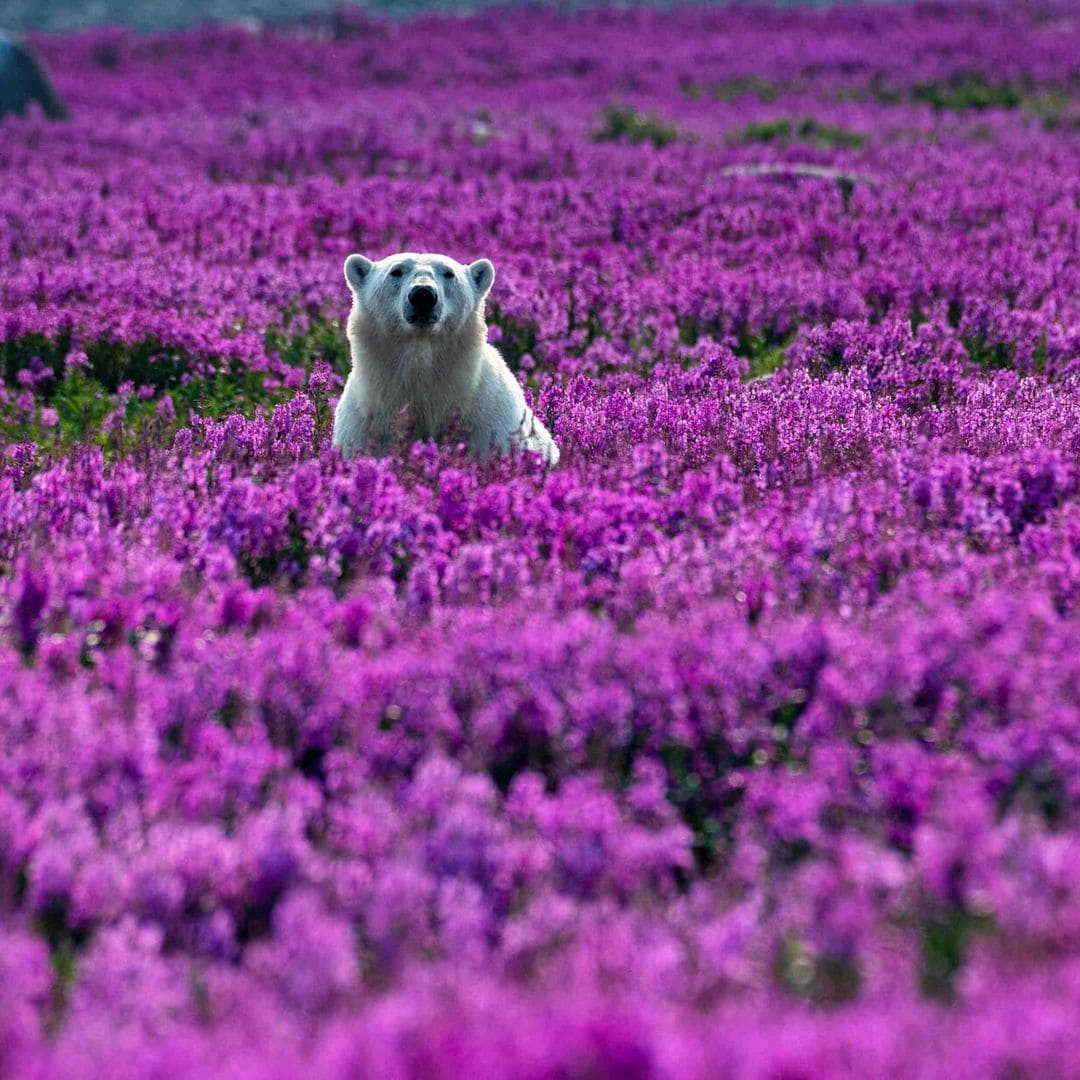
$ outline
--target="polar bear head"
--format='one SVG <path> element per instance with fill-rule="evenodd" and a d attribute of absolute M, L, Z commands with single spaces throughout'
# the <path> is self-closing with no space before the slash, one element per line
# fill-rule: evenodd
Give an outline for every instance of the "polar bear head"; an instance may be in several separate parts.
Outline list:
<path fill-rule="evenodd" d="M 344 264 L 345 278 L 354 296 L 352 328 L 366 338 L 391 339 L 446 338 L 466 334 L 484 333 L 484 300 L 494 282 L 494 267 L 488 259 L 480 259 L 466 266 L 442 254 L 402 252 L 375 262 L 359 254 L 349 255 Z"/>

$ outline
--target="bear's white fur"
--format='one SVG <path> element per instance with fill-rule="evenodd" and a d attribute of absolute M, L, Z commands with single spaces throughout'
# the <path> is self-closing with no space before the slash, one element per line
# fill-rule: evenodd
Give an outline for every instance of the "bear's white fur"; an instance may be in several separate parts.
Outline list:
<path fill-rule="evenodd" d="M 465 266 L 441 254 L 403 252 L 375 262 L 355 253 L 344 264 L 345 277 L 354 297 L 347 328 L 353 365 L 334 416 L 333 442 L 348 458 L 359 451 L 383 453 L 388 449 L 397 420 L 406 409 L 419 437 L 437 439 L 452 421 L 461 423 L 471 454 L 482 457 L 494 450 L 506 452 L 514 448 L 541 452 L 550 466 L 556 464 L 560 454 L 549 432 L 526 404 L 523 391 L 498 351 L 486 341 L 484 302 L 494 280 L 494 265 L 484 258 Z"/>

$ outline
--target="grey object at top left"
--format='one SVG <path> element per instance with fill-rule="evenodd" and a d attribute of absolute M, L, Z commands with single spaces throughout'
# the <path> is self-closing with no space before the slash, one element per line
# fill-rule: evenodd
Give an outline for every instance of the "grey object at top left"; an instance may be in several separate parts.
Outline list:
<path fill-rule="evenodd" d="M 55 120 L 65 119 L 70 114 L 36 54 L 24 44 L 0 31 L 0 119 L 11 112 L 22 116 L 33 102 L 38 103 L 48 118 Z"/>

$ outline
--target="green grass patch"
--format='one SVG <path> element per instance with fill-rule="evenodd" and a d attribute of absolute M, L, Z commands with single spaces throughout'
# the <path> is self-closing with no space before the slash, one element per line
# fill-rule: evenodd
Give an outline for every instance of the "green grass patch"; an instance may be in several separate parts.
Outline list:
<path fill-rule="evenodd" d="M 170 438 L 178 428 L 187 424 L 192 413 L 216 418 L 239 412 L 249 416 L 260 407 L 277 403 L 285 397 L 282 391 L 265 389 L 262 372 L 231 373 L 195 379 L 184 385 L 143 398 L 137 395 L 119 395 L 87 373 L 77 370 L 61 381 L 52 394 L 36 399 L 30 411 L 14 406 L 0 406 L 0 443 L 31 442 L 59 454 L 78 444 L 101 446 L 110 456 L 122 453 L 134 444 L 149 438 L 156 442 Z"/>
<path fill-rule="evenodd" d="M 829 124 L 808 117 L 801 119 L 783 118 L 751 123 L 729 135 L 729 142 L 738 144 L 773 143 L 788 144 L 794 142 L 808 143 L 819 147 L 857 149 L 865 145 L 869 137 L 864 133 Z"/>
<path fill-rule="evenodd" d="M 968 334 L 961 337 L 964 347 L 971 361 L 978 366 L 987 370 L 1002 370 L 1014 367 L 1015 349 L 1007 343 L 991 340 L 982 334 Z"/>
<path fill-rule="evenodd" d="M 48 948 L 53 979 L 44 1017 L 46 1032 L 54 1032 L 62 1021 L 66 1012 L 70 991 L 77 975 L 79 955 L 89 938 L 88 931 L 71 929 L 68 919 L 68 903 L 66 899 L 50 901 L 34 920 L 34 932 L 44 940 Z"/>
<path fill-rule="evenodd" d="M 279 371 L 254 370 L 243 360 L 199 357 L 150 337 L 130 344 L 102 338 L 82 343 L 86 360 L 68 369 L 65 359 L 72 350 L 72 333 L 67 331 L 52 339 L 35 334 L 0 343 L 0 367 L 9 400 L 0 404 L 0 444 L 32 442 L 53 453 L 64 453 L 77 443 L 100 446 L 112 457 L 148 439 L 156 443 L 166 441 L 194 415 L 217 419 L 237 412 L 250 417 L 289 398 L 293 390 L 283 384 Z M 278 354 L 287 366 L 310 371 L 317 359 L 324 359 L 343 375 L 349 367 L 349 348 L 340 320 L 328 317 L 316 318 L 291 327 L 295 314 L 281 326 L 269 329 L 264 338 L 267 354 Z"/>
<path fill-rule="evenodd" d="M 855 88 L 842 96 L 863 100 L 870 99 L 889 105 L 913 103 L 927 104 L 938 112 L 982 112 L 994 109 L 1023 110 L 1034 116 L 1049 130 L 1080 128 L 1080 120 L 1073 108 L 1073 97 L 1068 89 L 1059 85 L 1035 86 L 1031 79 L 997 80 L 973 71 L 958 71 L 946 77 L 919 82 L 909 87 L 889 86 L 879 77 L 875 77 L 865 91 Z"/>
<path fill-rule="evenodd" d="M 910 95 L 913 102 L 929 104 L 937 111 L 982 111 L 990 109 L 1017 109 L 1023 104 L 1027 96 L 1022 86 L 1008 80 L 998 81 L 989 79 L 978 72 L 956 72 L 947 78 L 917 83 L 911 88 Z"/>
<path fill-rule="evenodd" d="M 734 352 L 747 360 L 748 370 L 745 377 L 747 381 L 766 377 L 782 367 L 786 361 L 787 351 L 796 338 L 797 331 L 795 327 L 782 331 L 773 326 L 755 330 L 743 325 L 737 332 Z M 677 322 L 681 343 L 690 346 L 695 345 L 705 333 L 719 339 L 728 332 L 718 319 L 701 320 L 688 316 L 681 316 Z"/>
<path fill-rule="evenodd" d="M 950 905 L 947 910 L 926 921 L 922 927 L 921 944 L 920 988 L 925 995 L 936 1000 L 951 1001 L 955 996 L 955 980 L 964 963 L 974 938 L 993 930 L 993 922 L 988 916 L 970 911 L 959 905 Z"/>
<path fill-rule="evenodd" d="M 759 335 L 745 330 L 739 335 L 738 345 L 735 350 L 736 354 L 746 358 L 748 363 L 748 370 L 746 378 L 750 380 L 762 378 L 771 374 L 783 367 L 787 354 L 787 350 L 795 339 L 796 330 L 782 335 L 772 331 L 766 331 Z"/>
<path fill-rule="evenodd" d="M 630 107 L 609 106 L 604 110 L 601 127 L 593 134 L 594 141 L 625 141 L 636 145 L 650 141 L 656 148 L 662 148 L 685 137 L 681 129 L 653 113 L 643 113 Z"/>
<path fill-rule="evenodd" d="M 1053 87 L 1025 100 L 1024 108 L 1040 123 L 1044 130 L 1070 132 L 1080 130 L 1080 114 L 1070 93 L 1060 88 Z"/>
<path fill-rule="evenodd" d="M 756 76 L 742 76 L 710 83 L 698 83 L 692 80 L 685 80 L 681 86 L 684 96 L 691 100 L 699 100 L 707 97 L 715 100 L 732 101 L 747 97 L 754 97 L 763 102 L 771 103 L 781 94 L 783 87 Z"/>
<path fill-rule="evenodd" d="M 350 351 L 344 325 L 338 318 L 326 316 L 310 319 L 303 328 L 295 327 L 297 312 L 294 306 L 284 312 L 282 326 L 272 327 L 264 334 L 264 342 L 268 354 L 277 353 L 285 363 L 292 367 L 302 367 L 309 372 L 316 359 L 324 359 L 341 375 L 347 374 L 351 365 Z"/>

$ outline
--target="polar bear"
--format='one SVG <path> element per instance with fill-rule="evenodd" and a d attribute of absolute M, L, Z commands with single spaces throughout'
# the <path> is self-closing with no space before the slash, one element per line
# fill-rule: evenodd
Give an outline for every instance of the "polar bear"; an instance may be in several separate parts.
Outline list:
<path fill-rule="evenodd" d="M 358 451 L 386 452 L 397 420 L 406 409 L 419 437 L 438 438 L 453 421 L 461 424 L 471 453 L 481 458 L 494 450 L 506 452 L 514 448 L 541 452 L 549 466 L 558 463 L 560 453 L 548 431 L 527 405 L 522 389 L 497 350 L 486 341 L 484 302 L 494 280 L 494 266 L 485 258 L 465 266 L 442 254 L 402 252 L 377 261 L 352 253 L 344 263 L 345 277 L 354 297 L 347 328 L 353 366 L 334 415 L 333 442 L 349 458 Z"/>

